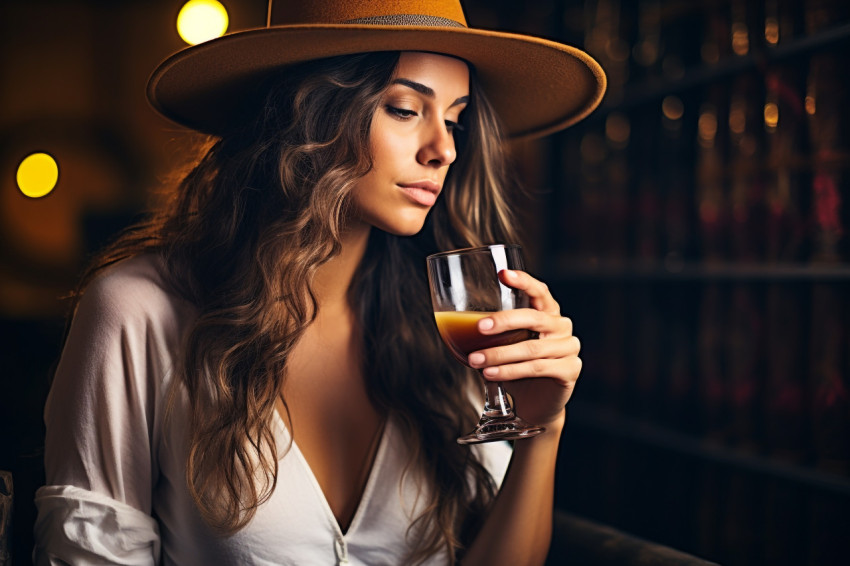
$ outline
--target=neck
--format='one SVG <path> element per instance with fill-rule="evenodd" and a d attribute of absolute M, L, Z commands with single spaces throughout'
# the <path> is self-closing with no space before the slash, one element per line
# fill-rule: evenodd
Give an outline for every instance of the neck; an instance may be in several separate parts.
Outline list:
<path fill-rule="evenodd" d="M 342 237 L 342 249 L 340 254 L 330 260 L 319 268 L 314 279 L 314 288 L 321 311 L 330 312 L 348 308 L 348 291 L 355 272 L 363 258 L 367 247 L 370 230 L 369 225 L 362 225 L 348 229 Z"/>

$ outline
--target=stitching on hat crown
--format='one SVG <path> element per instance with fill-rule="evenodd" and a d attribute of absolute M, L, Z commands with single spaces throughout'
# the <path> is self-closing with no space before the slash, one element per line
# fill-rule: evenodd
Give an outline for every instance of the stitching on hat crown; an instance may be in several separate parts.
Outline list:
<path fill-rule="evenodd" d="M 365 2 L 361 0 L 314 0 L 306 1 L 278 0 L 269 2 L 268 26 L 311 24 L 332 24 L 355 23 L 381 24 L 373 19 L 392 18 L 422 18 L 424 23 L 398 23 L 390 21 L 388 25 L 412 25 L 466 27 L 466 21 L 459 0 L 386 0 Z"/>

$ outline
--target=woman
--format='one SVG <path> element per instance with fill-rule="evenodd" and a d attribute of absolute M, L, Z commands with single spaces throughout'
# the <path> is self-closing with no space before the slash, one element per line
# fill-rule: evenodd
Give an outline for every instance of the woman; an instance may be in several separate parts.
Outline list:
<path fill-rule="evenodd" d="M 543 563 L 550 538 L 555 456 L 569 398 L 580 369 L 578 340 L 545 285 L 524 272 L 502 272 L 504 283 L 528 292 L 534 308 L 499 313 L 480 323 L 483 334 L 524 327 L 539 333 L 539 340 L 472 353 L 469 361 L 492 379 L 505 381 L 524 417 L 547 428 L 544 434 L 517 443 L 512 455 L 504 445 L 458 446 L 454 439 L 476 421 L 476 377 L 451 358 L 435 332 L 423 263 L 429 252 L 515 239 L 499 120 L 514 134 L 541 134 L 567 126 L 593 109 L 605 88 L 600 68 L 581 52 L 543 40 L 466 28 L 459 5 L 449 1 L 349 3 L 331 0 L 270 7 L 270 26 L 189 48 L 162 64 L 151 80 L 148 97 L 165 116 L 213 135 L 209 149 L 164 205 L 105 251 L 81 282 L 71 323 L 45 412 L 47 485 L 37 493 L 36 563 L 211 564 L 430 564 Z M 521 83 L 545 77 L 548 89 Z"/>

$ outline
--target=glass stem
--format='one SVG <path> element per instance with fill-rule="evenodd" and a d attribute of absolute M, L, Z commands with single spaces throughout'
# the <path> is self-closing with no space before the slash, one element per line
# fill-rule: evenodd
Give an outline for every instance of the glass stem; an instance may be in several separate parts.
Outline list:
<path fill-rule="evenodd" d="M 514 413 L 511 404 L 507 395 L 499 383 L 490 381 L 485 379 L 485 400 L 484 415 L 490 418 L 506 418 L 513 417 Z"/>

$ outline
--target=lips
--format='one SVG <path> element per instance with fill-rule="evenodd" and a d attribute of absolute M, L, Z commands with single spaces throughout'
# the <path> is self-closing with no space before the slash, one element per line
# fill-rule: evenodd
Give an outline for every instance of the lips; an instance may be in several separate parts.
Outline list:
<path fill-rule="evenodd" d="M 434 205 L 436 201 L 441 189 L 440 185 L 432 181 L 425 180 L 412 183 L 398 184 L 403 193 L 413 202 L 420 205 L 429 207 Z"/>

